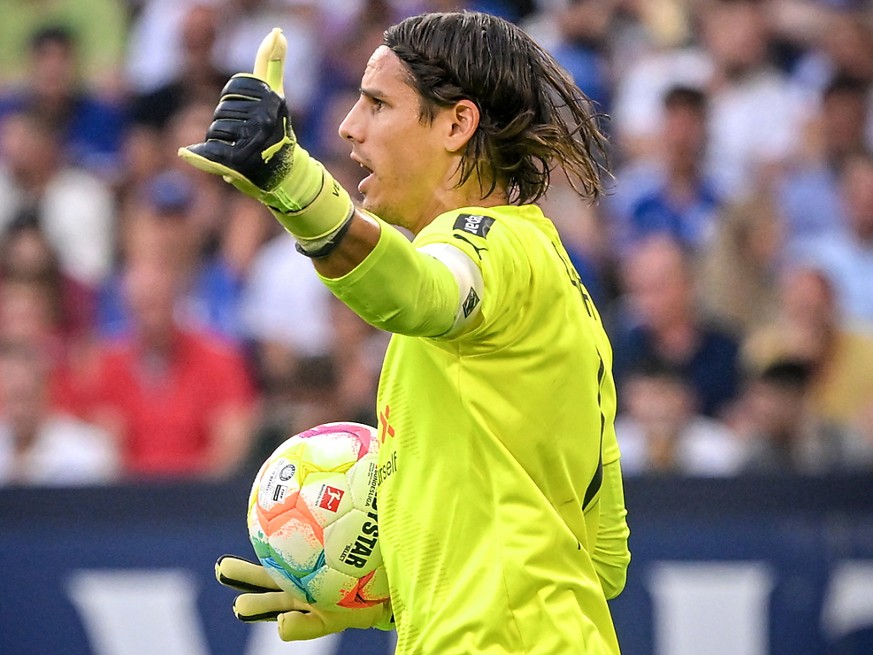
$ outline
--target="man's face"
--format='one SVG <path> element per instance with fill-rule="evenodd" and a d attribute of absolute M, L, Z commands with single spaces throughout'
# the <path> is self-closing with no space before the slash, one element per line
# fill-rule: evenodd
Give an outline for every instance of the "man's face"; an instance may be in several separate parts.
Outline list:
<path fill-rule="evenodd" d="M 438 207 L 438 194 L 452 176 L 455 161 L 444 145 L 443 136 L 445 124 L 441 114 L 432 122 L 423 122 L 420 115 L 420 97 L 410 84 L 407 70 L 398 57 L 387 47 L 379 46 L 371 57 L 362 78 L 361 95 L 339 127 L 339 135 L 352 143 L 351 158 L 365 168 L 369 174 L 357 186 L 363 196 L 362 207 L 390 222 L 417 232 L 435 215 L 433 210 Z"/>

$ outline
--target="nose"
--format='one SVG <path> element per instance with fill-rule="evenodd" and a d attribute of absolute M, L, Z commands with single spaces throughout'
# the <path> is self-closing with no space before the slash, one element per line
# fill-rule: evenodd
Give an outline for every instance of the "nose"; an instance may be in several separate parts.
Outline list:
<path fill-rule="evenodd" d="M 338 127 L 338 133 L 341 138 L 352 141 L 360 141 L 360 128 L 357 119 L 357 110 L 360 104 L 359 100 L 349 111 Z"/>

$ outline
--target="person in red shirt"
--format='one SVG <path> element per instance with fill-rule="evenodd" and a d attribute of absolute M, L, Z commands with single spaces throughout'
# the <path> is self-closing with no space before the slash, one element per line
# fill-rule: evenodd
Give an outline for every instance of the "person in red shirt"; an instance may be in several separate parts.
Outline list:
<path fill-rule="evenodd" d="M 196 476 L 222 476 L 230 474 L 241 464 L 249 447 L 255 418 L 255 394 L 244 357 L 235 345 L 210 334 L 187 326 L 177 317 L 178 299 L 185 287 L 185 267 L 179 260 L 178 249 L 151 234 L 149 215 L 137 217 L 140 233 L 135 245 L 128 249 L 123 278 L 124 297 L 131 316 L 131 331 L 115 342 L 102 343 L 96 356 L 88 402 L 93 417 L 119 437 L 126 474 L 133 477 Z"/>

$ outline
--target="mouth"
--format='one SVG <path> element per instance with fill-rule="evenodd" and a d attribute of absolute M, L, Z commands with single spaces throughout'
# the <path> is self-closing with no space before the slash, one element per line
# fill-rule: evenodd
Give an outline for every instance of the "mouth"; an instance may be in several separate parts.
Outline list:
<path fill-rule="evenodd" d="M 361 169 L 366 173 L 364 177 L 361 180 L 358 185 L 358 191 L 364 194 L 365 190 L 364 188 L 365 184 L 373 175 L 373 170 L 369 167 L 359 158 L 355 154 L 349 155 L 353 161 L 358 164 Z"/>

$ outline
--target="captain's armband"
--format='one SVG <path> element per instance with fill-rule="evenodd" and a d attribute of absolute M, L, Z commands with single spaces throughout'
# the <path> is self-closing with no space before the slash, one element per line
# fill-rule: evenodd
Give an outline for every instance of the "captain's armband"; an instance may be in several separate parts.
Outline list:
<path fill-rule="evenodd" d="M 440 335 L 441 338 L 458 336 L 474 325 L 480 313 L 484 286 L 482 274 L 479 268 L 468 255 L 458 248 L 448 243 L 431 243 L 418 248 L 419 252 L 432 256 L 446 266 L 452 274 L 457 282 L 459 294 L 458 301 L 454 322 L 448 331 Z"/>

